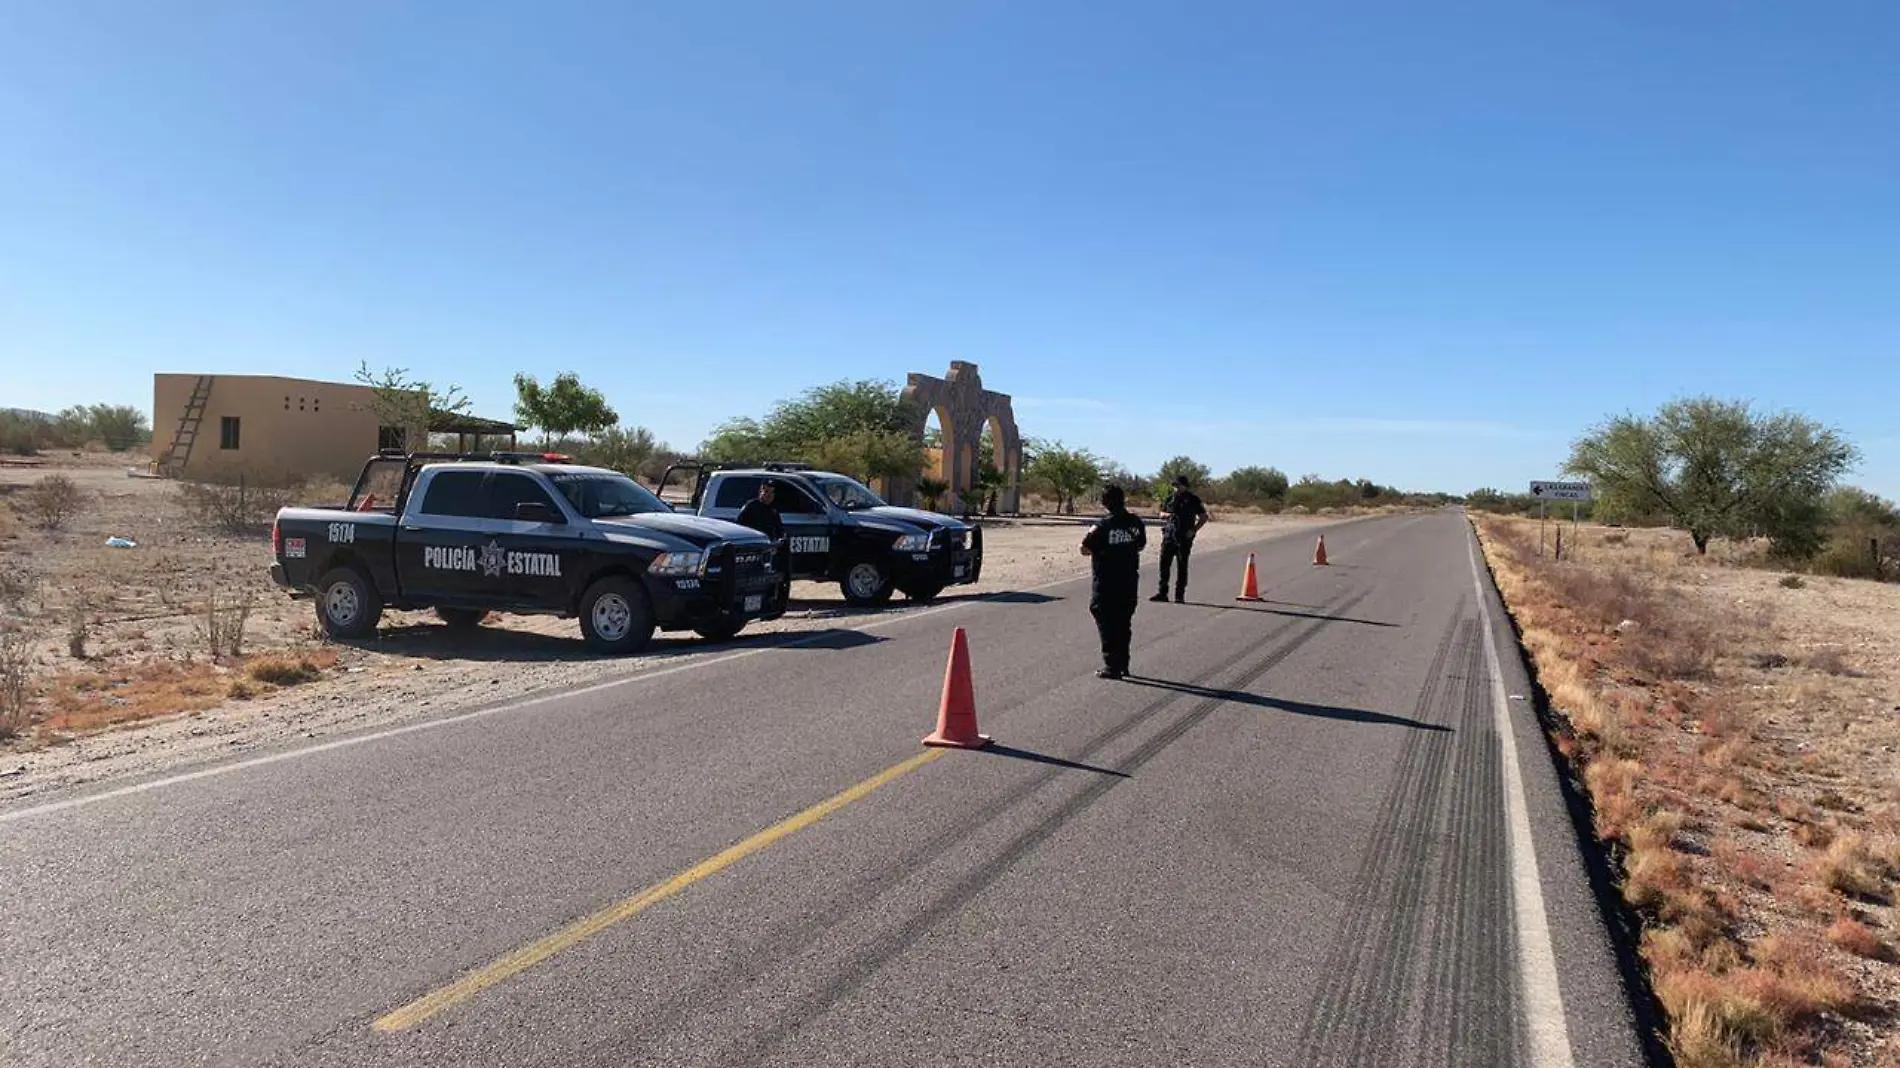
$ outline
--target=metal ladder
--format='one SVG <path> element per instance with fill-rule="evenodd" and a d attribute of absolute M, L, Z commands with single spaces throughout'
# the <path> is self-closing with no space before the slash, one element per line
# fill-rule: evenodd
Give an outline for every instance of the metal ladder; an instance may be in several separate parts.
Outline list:
<path fill-rule="evenodd" d="M 161 473 L 172 476 L 179 474 L 187 464 L 203 419 L 214 377 L 202 374 L 198 379 L 176 430 L 173 441 L 159 464 Z"/>

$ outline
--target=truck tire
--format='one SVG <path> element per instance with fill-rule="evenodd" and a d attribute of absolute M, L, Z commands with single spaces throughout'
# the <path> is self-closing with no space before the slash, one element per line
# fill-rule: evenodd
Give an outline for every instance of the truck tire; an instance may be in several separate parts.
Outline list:
<path fill-rule="evenodd" d="M 906 588 L 902 591 L 909 601 L 921 604 L 926 604 L 934 600 L 942 593 L 943 585 L 935 583 L 921 583 Z"/>
<path fill-rule="evenodd" d="M 729 640 L 737 636 L 743 629 L 747 621 L 741 618 L 722 617 L 715 622 L 695 627 L 694 631 L 703 638 L 715 642 Z"/>
<path fill-rule="evenodd" d="M 890 600 L 894 591 L 889 565 L 870 557 L 864 557 L 850 564 L 841 582 L 841 589 L 846 602 L 854 607 L 873 607 L 883 605 Z"/>
<path fill-rule="evenodd" d="M 489 614 L 489 611 L 455 607 L 437 607 L 434 612 L 451 630 L 461 634 L 471 632 L 479 627 Z"/>
<path fill-rule="evenodd" d="M 644 590 L 632 579 L 611 575 L 596 582 L 588 588 L 581 601 L 579 614 L 581 630 L 587 645 L 597 652 L 615 655 L 625 655 L 640 651 L 650 642 L 655 628 L 654 618 Z"/>
<path fill-rule="evenodd" d="M 316 611 L 320 628 L 331 639 L 357 639 L 369 636 L 375 632 L 383 607 L 380 597 L 366 577 L 357 568 L 345 566 L 333 569 L 324 575 L 316 586 Z"/>

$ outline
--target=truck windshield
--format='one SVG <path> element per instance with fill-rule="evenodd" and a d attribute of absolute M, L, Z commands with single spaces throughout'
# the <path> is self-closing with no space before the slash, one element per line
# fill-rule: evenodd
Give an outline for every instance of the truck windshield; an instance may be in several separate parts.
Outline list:
<path fill-rule="evenodd" d="M 571 505 L 584 517 L 594 519 L 654 513 L 669 513 L 673 510 L 647 489 L 626 476 L 600 473 L 584 474 L 556 475 L 552 480 Z"/>
<path fill-rule="evenodd" d="M 850 478 L 835 477 L 813 479 L 821 490 L 836 506 L 848 511 L 853 511 L 886 506 L 886 502 L 868 488 Z"/>

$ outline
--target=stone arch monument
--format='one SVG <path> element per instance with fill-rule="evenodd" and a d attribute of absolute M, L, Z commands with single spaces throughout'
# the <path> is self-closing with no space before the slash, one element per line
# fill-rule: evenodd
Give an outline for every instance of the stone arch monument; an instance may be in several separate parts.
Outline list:
<path fill-rule="evenodd" d="M 976 364 L 954 360 L 943 379 L 911 372 L 901 396 L 917 413 L 912 437 L 922 442 L 929 416 L 934 412 L 939 418 L 943 441 L 943 480 L 951 486 L 939 506 L 952 513 L 961 511 L 965 498 L 976 492 L 976 477 L 981 437 L 985 426 L 990 428 L 1003 481 L 998 503 L 1001 512 L 1014 514 L 1020 510 L 1021 444 L 1010 396 L 983 388 Z M 914 500 L 915 480 L 905 480 L 891 488 L 898 500 Z"/>

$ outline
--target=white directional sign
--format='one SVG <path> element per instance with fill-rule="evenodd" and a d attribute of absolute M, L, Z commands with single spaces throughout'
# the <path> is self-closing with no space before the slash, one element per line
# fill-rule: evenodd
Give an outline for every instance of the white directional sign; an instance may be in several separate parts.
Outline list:
<path fill-rule="evenodd" d="M 1592 489 L 1590 484 L 1585 482 L 1534 481 L 1530 484 L 1530 492 L 1533 497 L 1546 500 L 1592 501 Z"/>

